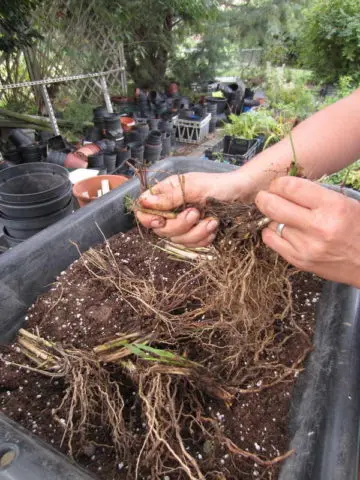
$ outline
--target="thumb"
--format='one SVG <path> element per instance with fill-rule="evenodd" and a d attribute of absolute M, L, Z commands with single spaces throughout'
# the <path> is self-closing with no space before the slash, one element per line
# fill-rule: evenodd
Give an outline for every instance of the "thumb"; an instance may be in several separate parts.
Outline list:
<path fill-rule="evenodd" d="M 139 198 L 139 203 L 142 207 L 152 209 L 160 210 L 164 211 L 171 210 L 184 204 L 184 192 L 181 183 L 181 177 L 176 176 L 172 176 L 156 185 L 142 194 Z"/>

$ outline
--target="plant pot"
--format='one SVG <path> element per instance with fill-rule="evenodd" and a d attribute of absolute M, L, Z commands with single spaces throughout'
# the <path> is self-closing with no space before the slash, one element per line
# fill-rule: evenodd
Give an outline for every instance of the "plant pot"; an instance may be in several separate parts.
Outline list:
<path fill-rule="evenodd" d="M 59 151 L 52 150 L 48 152 L 47 158 L 47 162 L 49 163 L 53 163 L 59 165 L 64 166 L 64 165 L 67 155 L 66 153 Z"/>
<path fill-rule="evenodd" d="M 219 98 L 207 96 L 206 99 L 207 103 L 210 104 L 215 104 L 217 108 L 216 113 L 218 115 L 224 113 L 227 105 L 227 100 L 223 98 Z"/>
<path fill-rule="evenodd" d="M 149 135 L 146 141 L 146 144 L 149 145 L 161 145 L 162 140 L 161 133 L 159 130 L 154 130 L 150 131 Z"/>
<path fill-rule="evenodd" d="M 145 146 L 140 143 L 137 143 L 130 146 L 131 150 L 131 158 L 136 160 L 141 163 L 143 162 L 144 158 L 144 150 Z"/>
<path fill-rule="evenodd" d="M 166 157 L 170 155 L 171 151 L 171 135 L 169 132 L 165 132 L 163 133 L 162 134 L 162 142 L 161 157 Z"/>
<path fill-rule="evenodd" d="M 144 154 L 144 159 L 147 163 L 152 164 L 158 161 L 159 161 L 161 155 L 162 145 L 161 143 L 157 145 L 147 144 L 145 145 Z"/>
<path fill-rule="evenodd" d="M 66 143 L 61 135 L 57 135 L 52 137 L 48 140 L 48 146 L 50 150 L 63 151 L 67 148 L 67 144 Z"/>
<path fill-rule="evenodd" d="M 68 153 L 65 160 L 64 165 L 65 168 L 75 169 L 80 168 L 87 168 L 88 164 L 86 161 L 81 158 L 75 153 Z"/>
<path fill-rule="evenodd" d="M 105 119 L 105 128 L 108 138 L 117 140 L 123 136 L 123 132 L 120 121 L 120 115 L 118 114 L 112 113 L 114 114 L 109 114 Z"/>
<path fill-rule="evenodd" d="M 129 160 L 131 156 L 131 152 L 129 146 L 125 146 L 127 147 L 121 149 L 116 152 L 117 154 L 116 167 L 118 167 L 124 163 L 125 161 Z"/>
<path fill-rule="evenodd" d="M 135 121 L 133 118 L 125 116 L 121 116 L 120 118 L 120 122 L 123 130 L 125 132 L 129 132 L 135 125 Z"/>
<path fill-rule="evenodd" d="M 43 229 L 22 230 L 13 229 L 4 227 L 4 235 L 5 233 L 13 239 L 20 241 L 23 241 L 40 232 Z"/>
<path fill-rule="evenodd" d="M 143 143 L 141 133 L 137 130 L 135 129 L 125 134 L 125 142 L 128 146 L 129 145 L 133 143 Z"/>
<path fill-rule="evenodd" d="M 18 245 L 24 241 L 24 239 L 15 238 L 10 235 L 7 231 L 5 227 L 3 229 L 2 235 L 3 234 L 5 241 L 8 247 L 10 248 L 14 247 Z"/>
<path fill-rule="evenodd" d="M 70 181 L 67 185 L 65 192 L 55 198 L 37 203 L 29 204 L 12 204 L 0 202 L 0 214 L 12 219 L 31 218 L 38 217 L 51 214 L 63 208 L 68 204 L 71 198 L 71 184 Z"/>
<path fill-rule="evenodd" d="M 33 144 L 33 140 L 28 136 L 20 129 L 14 129 L 10 131 L 9 137 L 10 141 L 17 147 L 28 146 L 26 145 L 31 145 Z"/>
<path fill-rule="evenodd" d="M 150 119 L 149 119 L 148 123 L 150 131 L 155 130 L 157 130 L 160 119 L 152 118 Z"/>
<path fill-rule="evenodd" d="M 38 144 L 33 144 L 29 145 L 26 145 L 19 148 L 19 149 L 23 162 L 26 163 L 40 162 L 41 160 L 41 151 Z"/>
<path fill-rule="evenodd" d="M 94 154 L 95 154 L 100 151 L 100 150 L 99 146 L 94 143 L 90 143 L 92 144 L 88 144 L 84 145 L 74 153 L 77 155 L 85 161 L 87 162 L 88 160 L 88 156 Z"/>
<path fill-rule="evenodd" d="M 134 129 L 134 130 L 139 136 L 139 138 L 140 139 L 136 140 L 144 144 L 149 134 L 150 129 L 148 124 L 144 122 L 142 123 L 137 123 Z"/>
<path fill-rule="evenodd" d="M 114 151 L 116 146 L 116 142 L 113 140 L 107 139 L 103 139 L 101 140 L 96 142 L 96 143 L 102 151 Z"/>
<path fill-rule="evenodd" d="M 226 135 L 224 138 L 224 154 L 242 155 L 246 153 L 255 143 L 256 139 L 249 140 L 233 137 Z"/>
<path fill-rule="evenodd" d="M 93 127 L 87 128 L 85 132 L 85 137 L 86 141 L 94 143 L 101 140 L 103 138 L 104 132 L 104 122 L 100 125 L 94 121 L 95 126 Z"/>
<path fill-rule="evenodd" d="M 73 202 L 71 198 L 69 202 L 61 209 L 51 214 L 37 217 L 33 218 L 23 218 L 15 219 L 4 216 L 1 217 L 2 221 L 6 228 L 9 233 L 14 237 L 19 238 L 20 232 L 23 232 L 23 236 L 27 234 L 24 232 L 30 231 L 32 232 L 41 230 L 55 223 L 65 217 L 71 214 L 73 210 Z"/>
<path fill-rule="evenodd" d="M 110 151 L 108 152 L 104 151 L 104 164 L 108 172 L 111 172 L 115 170 L 117 161 L 117 153 L 115 152 Z"/>
<path fill-rule="evenodd" d="M 69 176 L 67 170 L 60 166 L 42 162 L 44 163 L 24 164 L 15 166 L 0 173 L 0 202 L 15 205 L 29 205 L 51 200 L 63 195 L 67 190 L 70 184 Z"/>
<path fill-rule="evenodd" d="M 104 158 L 103 153 L 97 152 L 99 153 L 93 154 L 88 156 L 88 168 L 104 168 Z"/>
<path fill-rule="evenodd" d="M 17 149 L 15 147 L 8 150 L 4 153 L 4 158 L 8 161 L 15 164 L 19 164 L 22 163 L 22 158 Z"/>
<path fill-rule="evenodd" d="M 161 133 L 166 132 L 171 133 L 171 132 L 173 128 L 173 124 L 172 120 L 166 120 L 162 119 L 158 124 L 158 129 Z"/>
<path fill-rule="evenodd" d="M 211 133 L 215 132 L 217 123 L 216 117 L 215 119 L 211 119 L 209 125 L 209 133 Z"/>
<path fill-rule="evenodd" d="M 110 191 L 118 187 L 127 181 L 129 181 L 127 177 L 119 175 L 102 175 L 83 180 L 77 183 L 73 187 L 73 194 L 76 198 L 81 208 L 92 201 L 97 199 L 97 193 L 100 188 L 101 190 L 101 181 L 105 179 L 109 181 Z M 86 192 L 88 195 L 87 197 Z"/>
<path fill-rule="evenodd" d="M 93 109 L 93 114 L 94 118 L 103 117 L 108 115 L 109 113 L 106 107 L 107 106 L 98 106 Z"/>

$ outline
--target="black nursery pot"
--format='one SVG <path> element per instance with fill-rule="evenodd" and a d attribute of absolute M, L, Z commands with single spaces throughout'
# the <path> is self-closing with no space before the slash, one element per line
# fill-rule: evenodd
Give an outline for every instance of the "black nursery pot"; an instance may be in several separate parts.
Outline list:
<path fill-rule="evenodd" d="M 20 147 L 20 154 L 24 163 L 28 163 L 39 162 L 42 160 L 41 150 L 39 145 L 37 144 L 29 144 L 31 145 L 27 145 Z"/>
<path fill-rule="evenodd" d="M 32 139 L 28 136 L 20 129 L 15 129 L 10 132 L 9 137 L 11 141 L 16 147 L 20 147 L 30 145 L 33 143 Z"/>
<path fill-rule="evenodd" d="M 169 132 L 165 132 L 163 133 L 162 134 L 162 144 L 161 157 L 166 157 L 170 155 L 171 151 L 171 135 Z"/>
<path fill-rule="evenodd" d="M 22 163 L 22 158 L 18 151 L 18 149 L 14 147 L 8 150 L 4 153 L 4 158 L 10 162 L 15 163 L 13 164 L 18 164 Z"/>
<path fill-rule="evenodd" d="M 123 132 L 120 121 L 121 116 L 119 114 L 111 113 L 113 114 L 108 114 L 108 116 L 104 117 L 105 123 L 105 128 L 108 134 L 112 136 L 118 136 L 122 134 Z"/>
<path fill-rule="evenodd" d="M 49 151 L 47 157 L 47 162 L 52 163 L 63 166 L 66 159 L 67 155 L 66 153 L 59 151 Z"/>
<path fill-rule="evenodd" d="M 149 135 L 146 142 L 147 145 L 161 145 L 162 139 L 161 132 L 158 130 L 152 130 Z"/>
<path fill-rule="evenodd" d="M 103 153 L 104 157 L 104 165 L 107 170 L 109 173 L 116 169 L 117 155 L 117 153 L 113 151 L 106 151 Z"/>
<path fill-rule="evenodd" d="M 33 218 L 51 214 L 65 207 L 69 202 L 72 196 L 72 186 L 70 181 L 64 193 L 55 198 L 38 203 L 28 204 L 11 204 L 0 202 L 0 213 L 8 219 L 12 219 Z M 6 226 L 6 218 L 2 221 Z"/>
<path fill-rule="evenodd" d="M 143 143 L 146 141 L 146 140 L 149 134 L 150 129 L 148 124 L 144 122 L 145 123 L 140 122 L 142 123 L 137 123 L 133 131 L 129 133 L 136 133 L 138 136 L 138 140 L 135 140 Z"/>
<path fill-rule="evenodd" d="M 144 159 L 147 163 L 152 164 L 158 161 L 159 161 L 161 154 L 162 149 L 162 145 L 161 143 L 157 145 L 149 144 L 145 144 L 144 155 Z"/>
<path fill-rule="evenodd" d="M 233 137 L 227 135 L 227 136 L 224 137 L 224 153 L 227 154 L 238 155 L 242 155 L 246 153 L 255 143 L 257 139 L 252 139 L 250 140 Z"/>
<path fill-rule="evenodd" d="M 127 146 L 117 151 L 117 155 L 116 166 L 117 167 L 121 166 L 123 163 L 131 158 L 131 151 L 129 146 Z"/>
<path fill-rule="evenodd" d="M 136 143 L 131 145 L 130 144 L 131 152 L 131 158 L 136 160 L 141 163 L 143 162 L 144 158 L 144 150 L 145 146 L 140 143 Z"/>
<path fill-rule="evenodd" d="M 91 168 L 100 168 L 98 169 L 104 168 L 104 158 L 103 153 L 96 153 L 98 154 L 89 155 L 88 158 L 88 167 Z"/>

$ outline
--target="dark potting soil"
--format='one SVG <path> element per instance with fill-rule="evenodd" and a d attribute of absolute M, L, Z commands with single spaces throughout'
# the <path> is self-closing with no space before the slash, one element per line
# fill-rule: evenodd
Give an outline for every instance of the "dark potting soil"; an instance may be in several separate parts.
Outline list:
<path fill-rule="evenodd" d="M 66 272 L 62 272 L 50 291 L 41 296 L 29 310 L 25 328 L 31 331 L 37 326 L 39 336 L 79 348 L 88 348 L 102 343 L 123 332 L 152 330 L 150 319 L 140 317 L 124 302 L 120 302 L 117 293 L 106 288 L 100 288 L 81 261 L 76 261 Z M 208 398 L 205 415 L 216 420 L 219 428 L 241 449 L 269 459 L 276 457 L 287 451 L 289 442 L 288 427 L 289 420 L 288 415 L 293 388 L 297 375 L 297 371 L 273 387 L 261 390 L 262 382 L 246 386 L 255 392 L 240 396 L 229 408 L 218 400 Z M 63 379 L 49 379 L 27 368 L 17 368 L 0 361 L 0 404 L 2 412 L 38 436 L 63 452 L 67 453 L 66 441 L 62 443 L 64 418 L 53 418 L 52 409 L 58 407 L 64 393 Z M 136 229 L 126 234 L 120 234 L 110 239 L 110 245 L 118 264 L 129 268 L 136 276 L 146 278 L 151 275 L 158 287 L 173 284 L 187 269 L 186 263 L 172 259 L 163 251 L 153 247 L 154 238 L 148 241 L 140 236 Z M 92 430 L 92 443 L 82 446 L 75 456 L 77 462 L 94 473 L 98 478 L 120 480 L 127 478 L 128 464 L 115 459 L 111 449 L 111 439 L 103 425 L 93 425 Z M 292 278 L 294 309 L 294 318 L 298 326 L 311 336 L 314 326 L 316 305 L 319 299 L 322 281 L 310 274 L 296 274 Z M 242 458 L 241 468 L 233 462 L 225 449 L 217 454 L 216 465 L 211 465 L 211 471 L 218 470 L 218 480 L 267 479 L 275 480 L 279 466 L 264 467 L 249 459 Z M 309 348 L 301 334 L 291 338 L 284 346 L 282 355 L 284 363 L 290 364 Z M 189 448 L 201 467 L 205 465 L 208 451 L 211 447 L 211 441 L 200 446 L 192 444 Z M 15 344 L 2 350 L 4 360 L 22 364 L 27 363 Z M 133 436 L 143 435 L 145 426 L 139 419 L 133 423 Z M 176 472 L 161 476 L 161 480 L 186 479 L 185 474 Z M 280 335 L 286 332 L 286 321 L 278 326 Z M 129 389 L 129 406 L 137 393 Z"/>

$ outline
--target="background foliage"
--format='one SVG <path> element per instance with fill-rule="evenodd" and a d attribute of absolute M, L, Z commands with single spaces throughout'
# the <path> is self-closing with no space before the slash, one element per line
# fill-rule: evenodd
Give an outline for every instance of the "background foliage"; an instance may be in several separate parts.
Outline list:
<path fill-rule="evenodd" d="M 360 81 L 360 0 L 315 0 L 311 6 L 304 11 L 304 27 L 298 42 L 300 52 L 301 64 L 314 72 L 314 76 L 323 82 L 335 82 L 339 80 L 340 76 L 349 75 Z"/>

